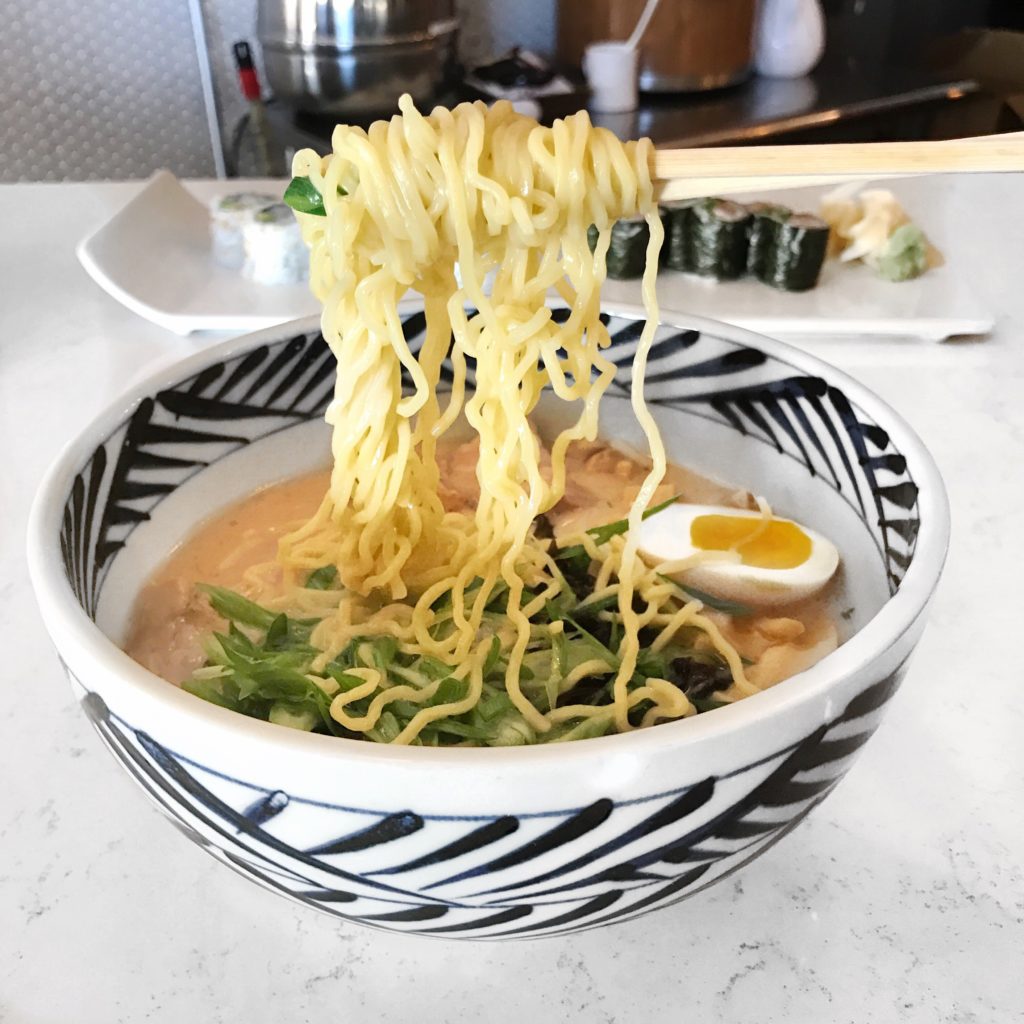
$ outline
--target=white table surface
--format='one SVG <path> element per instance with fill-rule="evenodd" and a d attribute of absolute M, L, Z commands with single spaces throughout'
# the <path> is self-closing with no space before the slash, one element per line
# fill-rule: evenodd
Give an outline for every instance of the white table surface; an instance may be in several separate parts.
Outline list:
<path fill-rule="evenodd" d="M 514 1022 L 713 1021 L 728 1024 L 883 1022 L 1001 1024 L 1024 1019 L 1024 694 L 1021 668 L 1024 469 L 1024 176 L 902 182 L 899 191 L 953 206 L 959 227 L 954 258 L 1000 315 L 989 340 L 944 344 L 866 340 L 822 344 L 820 354 L 853 373 L 898 408 L 931 446 L 950 489 L 955 539 L 930 626 L 892 710 L 849 777 L 795 834 L 719 888 L 636 922 L 571 937 L 502 944 L 455 943 L 369 932 L 291 904 L 220 866 L 166 824 L 102 747 L 72 698 L 34 604 L 23 552 L 28 505 L 42 473 L 60 446 L 115 394 L 137 377 L 209 342 L 173 336 L 124 310 L 92 283 L 74 260 L 74 244 L 131 196 L 138 184 L 0 186 L 0 627 L 4 665 L 0 712 L 0 1021 L 12 1024 L 155 1022 Z"/>

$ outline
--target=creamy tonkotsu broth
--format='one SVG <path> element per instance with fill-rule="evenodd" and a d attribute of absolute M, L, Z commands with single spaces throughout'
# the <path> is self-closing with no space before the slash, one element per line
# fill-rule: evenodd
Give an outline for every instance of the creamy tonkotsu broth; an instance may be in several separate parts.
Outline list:
<path fill-rule="evenodd" d="M 203 636 L 227 628 L 196 584 L 214 584 L 264 602 L 285 593 L 283 573 L 275 559 L 279 539 L 315 514 L 331 479 L 326 468 L 261 490 L 203 523 L 151 577 L 136 601 L 125 651 L 140 664 L 172 683 L 181 684 L 204 664 Z M 835 583 L 814 598 L 741 618 L 708 608 L 704 612 L 748 664 L 746 678 L 762 689 L 807 668 L 835 649 L 839 641 L 832 605 Z M 648 468 L 644 460 L 603 441 L 574 443 L 567 452 L 567 486 L 564 498 L 545 518 L 556 540 L 625 517 Z M 441 476 L 439 492 L 447 511 L 472 511 L 480 495 L 476 473 L 478 441 L 439 444 L 437 460 Z M 755 507 L 749 491 L 719 484 L 690 470 L 671 465 L 651 504 L 678 496 L 682 502 L 742 509 Z M 550 472 L 550 457 L 542 451 L 542 473 Z"/>
<path fill-rule="evenodd" d="M 151 577 L 135 602 L 125 649 L 131 657 L 161 677 L 179 685 L 205 662 L 201 641 L 204 635 L 225 625 L 213 611 L 205 595 L 196 588 L 196 583 L 208 583 L 233 589 L 249 597 L 262 596 L 284 575 L 275 563 L 279 538 L 314 514 L 329 484 L 330 471 L 326 469 L 259 490 L 203 523 L 181 544 Z M 257 566 L 265 568 L 258 581 L 246 577 Z"/>

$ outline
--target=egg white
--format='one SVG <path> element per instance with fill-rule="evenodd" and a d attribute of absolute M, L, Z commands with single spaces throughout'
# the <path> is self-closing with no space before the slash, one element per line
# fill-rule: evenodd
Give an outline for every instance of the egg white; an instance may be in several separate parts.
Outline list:
<path fill-rule="evenodd" d="M 689 585 L 717 598 L 761 608 L 783 605 L 808 598 L 822 590 L 836 572 L 839 562 L 839 551 L 826 537 L 796 522 L 811 541 L 811 554 L 802 564 L 791 568 L 766 568 L 747 565 L 737 561 L 706 561 L 667 575 L 683 585 Z M 721 507 L 676 503 L 645 520 L 640 527 L 638 545 L 641 556 L 650 565 L 678 561 L 706 554 L 705 549 L 696 548 L 690 539 L 693 519 L 705 515 L 724 515 L 755 519 L 761 518 L 761 512 Z M 778 521 L 795 522 L 778 517 L 773 517 Z"/>

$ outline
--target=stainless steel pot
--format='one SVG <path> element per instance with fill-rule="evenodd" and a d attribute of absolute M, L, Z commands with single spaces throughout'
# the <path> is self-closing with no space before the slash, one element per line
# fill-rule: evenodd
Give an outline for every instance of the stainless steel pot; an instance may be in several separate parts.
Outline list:
<path fill-rule="evenodd" d="M 436 93 L 453 61 L 457 24 L 453 0 L 259 0 L 257 27 L 266 74 L 276 96 L 307 112 L 344 114 L 393 110 L 399 95 L 408 91 L 417 102 L 428 102 Z"/>

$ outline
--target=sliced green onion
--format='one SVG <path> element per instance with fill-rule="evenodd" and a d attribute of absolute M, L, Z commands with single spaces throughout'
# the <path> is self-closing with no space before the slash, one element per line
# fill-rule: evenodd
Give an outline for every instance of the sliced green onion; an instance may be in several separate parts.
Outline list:
<path fill-rule="evenodd" d="M 613 537 L 625 533 L 629 524 L 628 517 L 609 524 L 589 529 L 587 533 L 599 545 L 605 544 Z M 645 520 L 669 507 L 680 499 L 682 495 L 678 494 L 657 505 L 646 510 L 642 515 L 642 519 Z"/>
<path fill-rule="evenodd" d="M 229 621 L 268 631 L 278 614 L 267 610 L 231 590 L 207 584 L 199 584 L 197 588 L 208 595 L 211 606 L 217 613 Z"/>
<path fill-rule="evenodd" d="M 283 201 L 296 212 L 317 216 L 326 216 L 326 210 L 322 194 L 307 176 L 296 176 L 291 181 L 284 192 Z M 337 188 L 337 194 L 342 197 L 348 194 L 339 184 Z"/>
<path fill-rule="evenodd" d="M 325 565 L 311 572 L 307 578 L 304 585 L 306 589 L 317 590 L 325 590 L 334 589 L 334 585 L 337 580 L 337 568 L 333 565 Z"/>
<path fill-rule="evenodd" d="M 746 617 L 753 614 L 753 609 L 743 604 L 714 596 L 689 585 L 683 586 L 675 580 L 663 574 L 658 574 L 661 578 L 677 587 L 685 595 L 691 599 L 698 600 L 708 608 L 737 617 Z"/>

